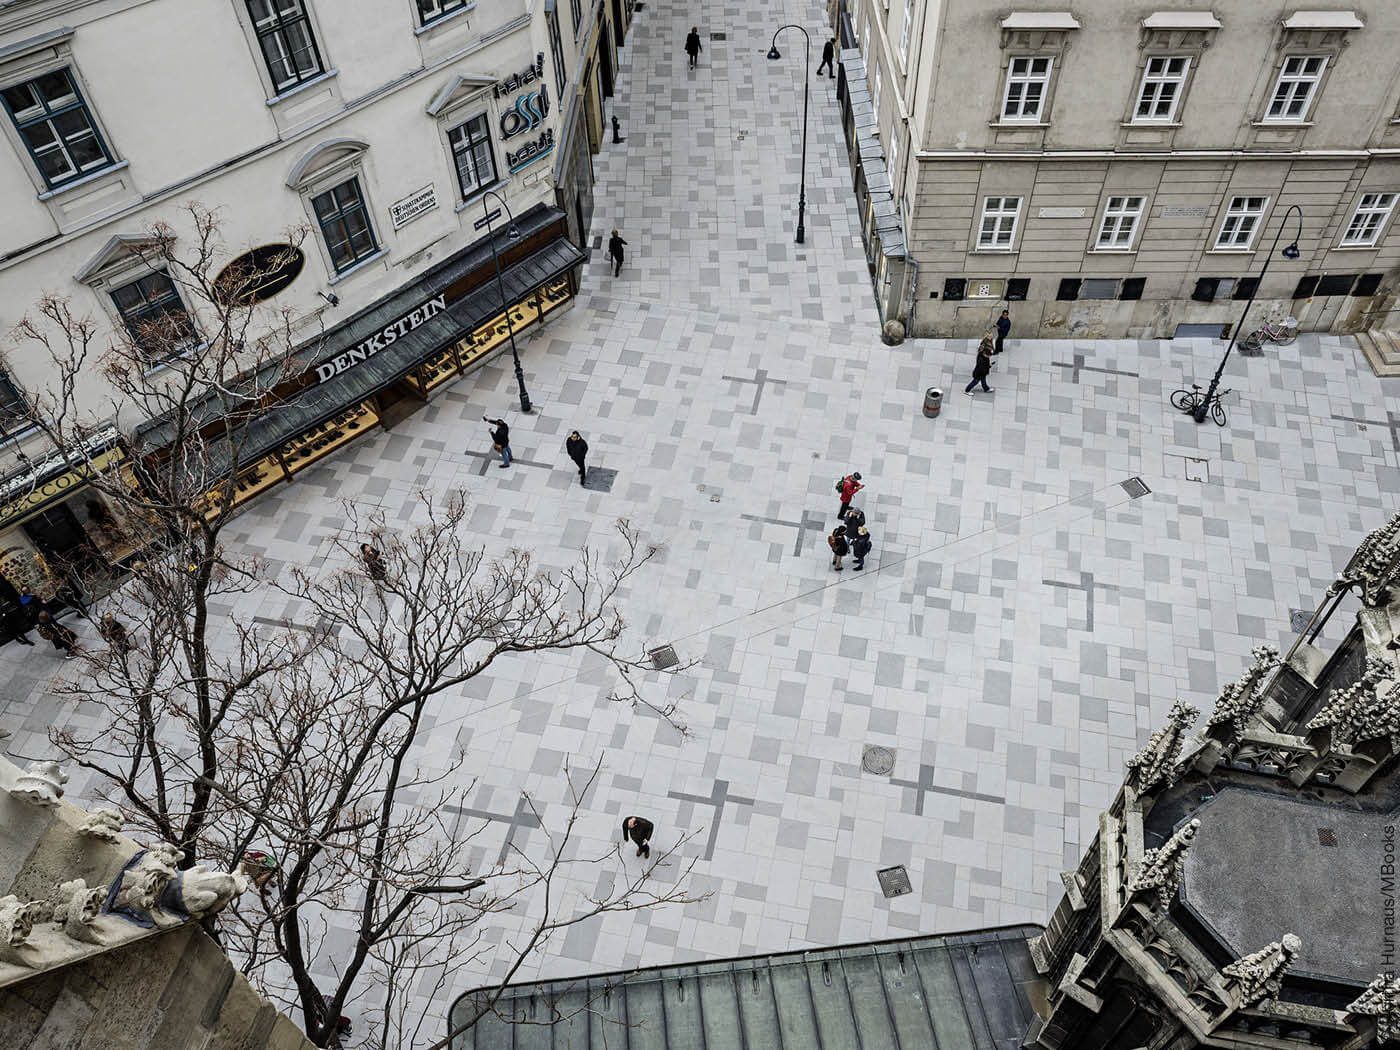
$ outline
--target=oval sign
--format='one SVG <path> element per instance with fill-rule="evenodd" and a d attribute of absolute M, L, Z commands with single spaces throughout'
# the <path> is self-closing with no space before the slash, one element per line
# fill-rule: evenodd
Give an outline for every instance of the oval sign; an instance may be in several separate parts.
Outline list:
<path fill-rule="evenodd" d="M 298 247 L 284 243 L 259 246 L 231 260 L 215 278 L 214 287 L 223 302 L 241 305 L 251 305 L 271 298 L 289 286 L 299 275 L 305 264 L 305 255 Z"/>

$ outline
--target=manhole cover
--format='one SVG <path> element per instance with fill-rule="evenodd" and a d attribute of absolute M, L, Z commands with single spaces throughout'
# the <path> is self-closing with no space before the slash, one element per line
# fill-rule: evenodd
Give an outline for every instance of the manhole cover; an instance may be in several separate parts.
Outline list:
<path fill-rule="evenodd" d="M 1133 499 L 1137 499 L 1147 494 L 1152 490 L 1144 483 L 1140 477 L 1134 477 L 1120 483 L 1125 492 Z"/>
<path fill-rule="evenodd" d="M 589 467 L 582 487 L 591 491 L 610 492 L 618 471 L 609 468 Z"/>
<path fill-rule="evenodd" d="M 1290 624 L 1291 630 L 1295 633 L 1301 633 L 1307 629 L 1312 621 L 1313 613 L 1306 610 L 1296 609 L 1290 609 Z"/>
<path fill-rule="evenodd" d="M 649 650 L 648 655 L 655 669 L 662 670 L 677 666 L 680 662 L 673 647 L 668 644 Z"/>
<path fill-rule="evenodd" d="M 1330 828 L 1318 828 L 1318 838 L 1321 845 L 1329 847 L 1335 847 L 1339 844 L 1334 830 Z"/>
<path fill-rule="evenodd" d="M 895 756 L 893 750 L 882 746 L 874 745 L 866 745 L 863 750 L 862 767 L 866 772 L 879 775 L 889 774 L 893 768 Z"/>
<path fill-rule="evenodd" d="M 884 896 L 888 899 L 912 892 L 912 886 L 904 866 L 899 865 L 877 871 L 877 876 Z"/>

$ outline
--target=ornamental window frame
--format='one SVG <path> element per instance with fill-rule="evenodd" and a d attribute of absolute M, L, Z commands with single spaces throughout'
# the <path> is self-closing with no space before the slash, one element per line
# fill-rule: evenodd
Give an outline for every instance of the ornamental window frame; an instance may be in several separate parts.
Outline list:
<path fill-rule="evenodd" d="M 1130 122 L 1134 124 L 1159 125 L 1176 123 L 1188 83 L 1195 64 L 1190 54 L 1145 54 L 1137 95 L 1134 100 Z M 1165 114 L 1154 112 L 1144 116 L 1142 110 L 1150 89 L 1154 89 L 1150 103 L 1154 110 L 1161 106 L 1163 90 L 1166 86 L 1171 88 L 1170 102 Z M 1179 72 L 1172 73 L 1169 68 L 1154 73 L 1153 68 L 1154 63 L 1163 63 L 1168 66 L 1175 61 L 1183 64 Z"/>
<path fill-rule="evenodd" d="M 495 138 L 492 133 L 490 111 L 484 109 L 462 118 L 449 121 L 446 133 L 452 158 L 454 175 L 458 186 L 460 203 L 469 203 L 502 182 L 496 151 Z M 477 167 L 481 166 L 481 158 L 475 149 L 485 143 L 485 156 L 490 165 L 490 178 L 485 180 L 478 179 L 469 191 L 462 178 L 462 168 L 459 158 L 466 151 Z M 479 121 L 484 132 L 483 138 L 467 138 L 465 151 L 460 149 L 453 136 Z"/>
<path fill-rule="evenodd" d="M 1016 239 L 1020 229 L 1025 198 L 1019 195 L 999 194 L 983 195 L 976 222 L 973 251 L 989 253 L 1013 253 L 1016 249 Z M 994 223 L 990 232 L 987 225 L 989 218 Z M 1007 201 L 1015 201 L 1014 206 L 1008 209 Z M 1004 228 L 1006 232 L 1004 243 L 1000 237 Z M 1009 217 L 1010 227 L 1003 226 Z"/>
<path fill-rule="evenodd" d="M 1386 190 L 1368 190 L 1360 195 L 1338 242 L 1338 248 L 1372 248 L 1378 246 L 1388 227 L 1400 193 Z"/>
<path fill-rule="evenodd" d="M 257 52 L 267 76 L 266 83 L 271 86 L 271 97 L 281 98 L 323 77 L 330 70 L 319 37 L 319 28 L 312 18 L 308 0 L 243 0 L 257 47 Z M 304 73 L 294 69 L 291 79 L 279 79 L 273 67 L 273 58 L 268 54 L 267 40 L 277 41 L 281 52 L 280 59 L 284 64 L 290 63 L 295 55 L 307 49 L 292 47 L 288 31 L 300 25 L 308 37 L 310 52 L 316 67 Z M 253 9 L 254 4 L 265 5 L 272 24 L 265 26 Z M 295 8 L 294 17 L 283 17 Z"/>
<path fill-rule="evenodd" d="M 291 170 L 286 180 L 286 186 L 299 196 L 310 227 L 316 232 L 315 240 L 327 275 L 326 283 L 332 286 L 389 254 L 391 231 L 380 227 L 375 221 L 376 209 L 374 205 L 376 184 L 368 163 L 368 144 L 361 140 L 340 138 L 322 141 L 301 157 Z M 371 250 L 342 266 L 335 260 L 325 233 L 326 226 L 316 206 L 315 200 L 353 180 L 355 182 L 373 246 Z"/>
<path fill-rule="evenodd" d="M 418 26 L 421 30 L 429 29 L 443 22 L 468 12 L 476 7 L 476 0 L 413 0 Z"/>
<path fill-rule="evenodd" d="M 1142 193 L 1114 193 L 1107 197 L 1100 215 L 1100 220 L 1092 251 L 1099 252 L 1130 252 L 1135 249 L 1149 195 Z M 1126 240 L 1121 239 L 1125 229 L 1127 233 Z M 1105 234 L 1111 234 L 1106 241 Z"/>
<path fill-rule="evenodd" d="M 142 274 L 128 274 L 126 280 L 109 286 L 108 292 L 129 342 L 141 356 L 150 370 L 182 355 L 201 342 L 195 315 L 189 309 L 179 285 L 170 274 L 168 265 L 149 265 Z M 166 317 L 173 316 L 177 311 L 169 307 L 172 301 L 189 329 L 182 344 L 173 340 L 164 354 L 149 354 L 139 327 L 155 316 Z M 147 299 L 142 306 L 130 309 L 122 303 L 120 295 L 134 287 L 149 283 L 154 278 L 162 278 L 168 289 L 159 300 Z M 145 295 L 146 289 L 141 287 L 141 295 Z"/>
<path fill-rule="evenodd" d="M 1265 100 L 1261 123 L 1293 125 L 1308 123 L 1333 56 L 1325 54 L 1290 51 L 1282 54 L 1272 87 Z M 1292 63 L 1308 64 L 1317 63 L 1315 70 L 1298 67 L 1289 72 Z M 1298 87 L 1305 86 L 1297 113 L 1286 112 L 1299 103 Z M 1283 111 L 1278 113 L 1273 110 L 1283 104 Z M 1290 85 L 1285 96 L 1285 84 Z"/>
<path fill-rule="evenodd" d="M 1219 252 L 1252 252 L 1254 239 L 1262 228 L 1267 217 L 1271 200 L 1270 195 L 1259 193 L 1233 194 L 1227 199 L 1211 250 Z M 1240 240 L 1239 230 L 1245 219 L 1251 220 L 1244 241 Z M 1254 200 L 1259 202 L 1257 209 L 1251 205 Z"/>
<path fill-rule="evenodd" d="M 1010 56 L 1003 77 L 1003 89 L 997 121 L 1003 124 L 1021 124 L 1034 125 L 1048 123 L 1048 105 L 1051 81 L 1056 68 L 1055 55 L 1016 54 Z M 1033 113 L 1027 115 L 1025 103 L 1031 85 L 1039 88 Z M 1011 115 L 1008 110 L 1012 104 L 1013 86 L 1022 89 L 1018 94 L 1016 115 Z M 1036 75 L 1035 68 L 1036 63 L 1044 63 L 1043 73 Z M 1026 68 L 1022 73 L 1017 72 L 1017 63 L 1026 63 Z"/>
<path fill-rule="evenodd" d="M 0 82 L 0 102 L 31 163 L 49 191 L 59 190 L 110 169 L 119 161 L 109 146 L 72 66 L 64 65 L 15 82 Z M 99 159 L 84 166 L 80 165 L 71 148 L 82 134 L 91 139 L 99 154 Z M 31 140 L 27 130 L 46 126 L 52 138 L 52 144 L 41 153 Z M 65 160 L 69 172 L 60 177 L 50 176 L 41 158 L 55 155 Z M 59 127 L 59 119 L 76 113 L 81 116 L 85 128 L 78 134 L 68 134 Z M 49 98 L 41 82 L 59 78 L 66 84 L 66 95 Z M 33 103 L 21 110 L 16 109 L 16 94 L 27 89 Z"/>

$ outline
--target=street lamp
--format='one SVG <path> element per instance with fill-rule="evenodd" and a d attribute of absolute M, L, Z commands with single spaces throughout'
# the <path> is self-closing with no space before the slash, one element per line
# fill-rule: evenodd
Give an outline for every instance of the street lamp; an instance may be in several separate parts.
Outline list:
<path fill-rule="evenodd" d="M 494 197 L 505 211 L 509 221 L 507 235 L 510 240 L 518 239 L 520 234 L 508 205 L 495 191 L 487 190 L 482 197 L 485 224 L 488 231 L 488 238 L 493 256 L 498 292 L 505 314 L 520 401 L 520 411 L 526 415 L 533 411 L 531 402 L 525 386 L 524 376 L 514 336 L 511 315 L 511 305 L 506 301 L 497 249 L 491 224 L 493 216 L 486 201 L 487 197 Z"/>
<path fill-rule="evenodd" d="M 796 243 L 800 244 L 804 243 L 805 233 L 805 171 L 807 148 L 808 98 L 811 75 L 810 62 L 810 37 L 805 29 L 795 23 L 779 27 L 774 34 L 772 44 L 767 54 L 768 60 L 777 60 L 782 57 L 775 45 L 779 33 L 786 29 L 796 29 L 801 32 L 806 40 L 806 70 L 804 78 L 803 134 L 802 141 L 802 156 L 796 237 Z"/>
<path fill-rule="evenodd" d="M 1296 260 L 1301 254 L 1298 243 L 1302 235 L 1302 224 L 1301 205 L 1294 204 L 1287 210 L 1257 280 L 1219 365 L 1215 372 L 1205 396 L 1190 411 L 1197 423 L 1203 423 L 1211 406 L 1231 351 L 1243 329 L 1245 319 L 1261 286 L 1290 214 L 1297 210 L 1297 235 L 1291 243 L 1282 249 L 1281 255 L 1287 260 Z"/>

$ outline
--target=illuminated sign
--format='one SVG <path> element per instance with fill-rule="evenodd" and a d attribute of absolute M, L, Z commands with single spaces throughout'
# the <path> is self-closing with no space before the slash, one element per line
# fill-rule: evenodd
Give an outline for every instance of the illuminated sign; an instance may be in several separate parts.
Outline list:
<path fill-rule="evenodd" d="M 537 139 L 526 143 L 517 150 L 513 151 L 506 150 L 506 160 L 509 171 L 513 173 L 521 169 L 553 151 L 555 143 L 554 129 L 546 129 Z"/>

